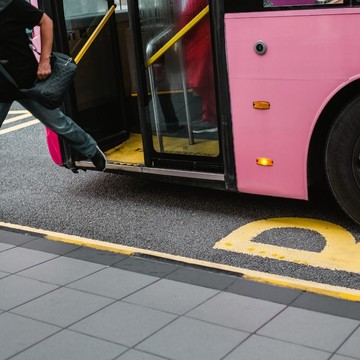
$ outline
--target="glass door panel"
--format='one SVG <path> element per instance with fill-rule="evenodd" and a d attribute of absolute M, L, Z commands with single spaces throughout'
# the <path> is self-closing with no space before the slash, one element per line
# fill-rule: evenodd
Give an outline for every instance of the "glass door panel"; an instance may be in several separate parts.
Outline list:
<path fill-rule="evenodd" d="M 127 135 L 124 111 L 125 106 L 124 102 L 123 85 L 119 47 L 117 38 L 116 27 L 112 28 L 108 22 L 101 31 L 80 61 L 74 82 L 76 109 L 77 114 L 76 121 L 97 140 L 104 149 L 110 148 L 124 140 Z M 69 52 L 74 58 L 80 51 L 108 10 L 108 2 L 103 0 L 64 0 L 63 5 Z"/>
<path fill-rule="evenodd" d="M 216 158 L 220 155 L 212 56 L 210 24 L 209 15 L 207 11 L 208 0 L 190 0 L 186 1 L 166 0 L 139 0 L 138 4 L 146 70 L 149 101 L 148 109 L 152 132 L 154 149 L 157 153 L 207 157 Z M 203 16 L 190 27 L 189 23 L 202 12 Z M 189 28 L 185 36 L 179 36 L 179 32 L 185 28 Z"/>

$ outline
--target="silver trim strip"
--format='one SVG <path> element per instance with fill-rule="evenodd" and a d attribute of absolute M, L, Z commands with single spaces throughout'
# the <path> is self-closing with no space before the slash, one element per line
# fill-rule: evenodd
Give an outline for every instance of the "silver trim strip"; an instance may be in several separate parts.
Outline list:
<path fill-rule="evenodd" d="M 212 173 L 202 172 L 188 171 L 171 169 L 157 168 L 150 168 L 143 166 L 135 166 L 125 165 L 113 163 L 108 161 L 106 169 L 109 170 L 119 170 L 129 172 L 135 172 L 139 173 L 161 175 L 179 177 L 209 180 L 225 182 L 224 174 Z M 76 161 L 75 165 L 82 168 L 94 168 L 93 164 L 88 161 Z"/>

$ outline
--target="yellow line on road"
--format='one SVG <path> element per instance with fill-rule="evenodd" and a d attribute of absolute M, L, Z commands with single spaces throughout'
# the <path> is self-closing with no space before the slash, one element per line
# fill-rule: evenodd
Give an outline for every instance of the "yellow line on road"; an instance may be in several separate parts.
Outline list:
<path fill-rule="evenodd" d="M 14 131 L 19 130 L 19 129 L 34 125 L 40 122 L 38 121 L 40 120 L 36 120 L 36 119 L 14 126 L 1 130 L 0 131 L 0 135 L 1 135 Z"/>
<path fill-rule="evenodd" d="M 10 109 L 9 114 L 22 114 L 29 113 L 29 111 L 27 110 L 11 110 Z"/>
<path fill-rule="evenodd" d="M 301 290 L 353 301 L 360 301 L 360 290 L 353 289 L 310 281 L 256 271 L 238 267 L 205 261 L 154 251 L 132 247 L 71 235 L 14 224 L 0 222 L 0 227 L 9 228 L 42 235 L 49 240 L 64 242 L 103 250 L 130 255 L 137 254 L 142 254 L 175 261 L 236 273 L 242 274 L 244 278 L 255 281 L 257 281 L 279 286 Z"/>
<path fill-rule="evenodd" d="M 27 112 L 28 113 L 24 113 L 20 115 L 10 118 L 4 121 L 3 124 L 6 124 L 11 123 L 16 121 L 21 120 L 25 118 L 31 117 L 32 115 L 31 113 Z"/>

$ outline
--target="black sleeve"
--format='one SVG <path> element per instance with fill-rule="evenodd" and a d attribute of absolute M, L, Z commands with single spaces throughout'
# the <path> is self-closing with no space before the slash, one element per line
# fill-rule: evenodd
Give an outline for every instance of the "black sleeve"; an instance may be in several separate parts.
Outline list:
<path fill-rule="evenodd" d="M 43 11 L 35 7 L 25 0 L 13 0 L 12 5 L 13 9 L 14 9 L 17 16 L 17 20 L 22 23 L 25 27 L 31 29 L 39 24 L 40 21 L 43 15 Z"/>

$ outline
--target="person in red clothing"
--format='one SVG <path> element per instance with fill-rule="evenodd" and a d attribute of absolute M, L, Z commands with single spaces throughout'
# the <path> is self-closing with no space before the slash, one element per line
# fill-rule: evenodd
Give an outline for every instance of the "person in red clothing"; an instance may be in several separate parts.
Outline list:
<path fill-rule="evenodd" d="M 188 86 L 194 90 L 196 94 L 200 96 L 202 100 L 202 124 L 198 127 L 194 126 L 193 133 L 217 132 L 217 119 L 213 69 L 211 45 L 210 19 L 208 14 L 200 22 L 193 27 L 183 39 L 184 53 L 184 57 L 186 69 L 186 74 Z M 187 24 L 208 5 L 208 0 L 179 0 L 179 12 L 178 26 L 180 30 Z"/>

